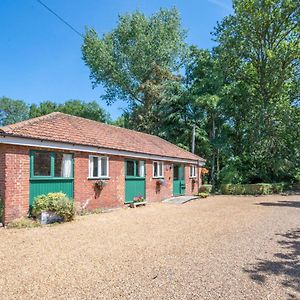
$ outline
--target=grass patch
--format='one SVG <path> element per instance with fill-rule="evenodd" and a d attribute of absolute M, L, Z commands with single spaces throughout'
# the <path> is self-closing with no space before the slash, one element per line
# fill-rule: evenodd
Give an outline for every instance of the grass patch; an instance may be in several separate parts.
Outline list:
<path fill-rule="evenodd" d="M 31 228 L 39 227 L 41 226 L 40 223 L 32 219 L 26 217 L 22 217 L 14 220 L 12 222 L 8 223 L 7 228 L 10 229 L 14 229 Z"/>

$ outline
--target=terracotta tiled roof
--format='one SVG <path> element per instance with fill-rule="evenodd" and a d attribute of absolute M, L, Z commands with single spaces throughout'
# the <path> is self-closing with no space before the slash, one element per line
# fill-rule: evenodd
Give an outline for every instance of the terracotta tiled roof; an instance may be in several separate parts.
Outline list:
<path fill-rule="evenodd" d="M 177 158 L 204 161 L 202 158 L 180 148 L 175 145 L 156 136 L 114 126 L 98 122 L 57 112 L 55 112 L 44 116 L 28 120 L 11 125 L 0 127 L 0 134 L 5 135 L 51 141 L 98 147 L 119 150 Z"/>

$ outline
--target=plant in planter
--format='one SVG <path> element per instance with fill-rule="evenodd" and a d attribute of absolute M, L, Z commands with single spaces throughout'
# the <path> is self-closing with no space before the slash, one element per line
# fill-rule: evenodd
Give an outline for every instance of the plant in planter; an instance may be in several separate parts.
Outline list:
<path fill-rule="evenodd" d="M 143 196 L 141 195 L 139 195 L 135 197 L 134 196 L 133 200 L 135 203 L 140 202 L 144 202 L 145 200 Z"/>
<path fill-rule="evenodd" d="M 31 215 L 39 219 L 42 224 L 45 224 L 57 222 L 70 221 L 74 219 L 75 213 L 75 207 L 73 202 L 63 193 L 49 193 L 46 195 L 41 195 L 35 198 L 32 208 Z"/>

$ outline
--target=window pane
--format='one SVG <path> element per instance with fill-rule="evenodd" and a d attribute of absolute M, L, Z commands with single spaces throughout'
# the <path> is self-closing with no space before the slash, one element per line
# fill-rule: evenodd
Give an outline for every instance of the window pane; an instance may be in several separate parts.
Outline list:
<path fill-rule="evenodd" d="M 51 153 L 49 152 L 35 152 L 34 155 L 34 176 L 50 176 L 51 174 Z"/>
<path fill-rule="evenodd" d="M 62 166 L 63 154 L 61 153 L 55 153 L 55 177 L 62 177 Z"/>
<path fill-rule="evenodd" d="M 126 175 L 129 176 L 134 176 L 134 161 L 127 161 L 126 163 L 127 167 L 126 170 Z"/>
<path fill-rule="evenodd" d="M 101 158 L 101 176 L 108 176 L 107 171 L 107 167 L 108 161 L 106 157 L 102 157 L 104 158 Z"/>
<path fill-rule="evenodd" d="M 162 177 L 163 175 L 163 168 L 162 170 L 163 166 L 162 163 L 157 164 L 159 165 L 159 172 L 158 176 Z"/>
<path fill-rule="evenodd" d="M 62 177 L 67 178 L 72 177 L 72 154 L 69 154 L 55 153 L 55 177 Z"/>
<path fill-rule="evenodd" d="M 175 164 L 173 172 L 174 180 L 178 180 L 179 178 L 179 167 L 180 166 L 176 165 Z"/>
<path fill-rule="evenodd" d="M 93 177 L 98 177 L 98 157 L 93 157 Z"/>
<path fill-rule="evenodd" d="M 158 166 L 157 162 L 154 162 L 153 167 L 154 165 L 153 170 L 153 174 L 154 172 L 153 176 L 156 177 L 158 176 Z"/>
<path fill-rule="evenodd" d="M 144 177 L 145 175 L 145 162 L 143 161 L 139 161 L 137 171 L 137 176 Z"/>

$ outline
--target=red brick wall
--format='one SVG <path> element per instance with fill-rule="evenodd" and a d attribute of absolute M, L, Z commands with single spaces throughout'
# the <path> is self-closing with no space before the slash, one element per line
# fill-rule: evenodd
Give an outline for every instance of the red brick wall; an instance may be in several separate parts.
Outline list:
<path fill-rule="evenodd" d="M 191 165 L 187 164 L 185 166 L 185 175 L 186 191 L 186 195 L 193 195 L 198 193 L 199 183 L 199 172 L 200 171 L 196 170 L 196 176 L 198 177 L 192 178 L 190 176 L 190 166 Z M 199 169 L 198 166 L 197 169 Z"/>
<path fill-rule="evenodd" d="M 159 185 L 158 187 L 157 183 L 158 179 L 154 178 L 153 177 L 153 161 L 151 160 L 147 160 L 146 163 L 146 199 L 150 202 L 155 202 L 160 201 L 167 198 L 172 197 L 173 191 L 173 174 L 172 163 L 166 162 L 164 162 L 164 176 L 165 184 L 163 185 Z"/>
<path fill-rule="evenodd" d="M 5 181 L 5 145 L 1 144 L 3 145 L 0 144 L 0 195 L 1 199 L 4 199 Z"/>
<path fill-rule="evenodd" d="M 95 192 L 94 187 L 95 179 L 88 179 L 88 174 L 89 156 L 91 154 L 80 152 L 75 153 L 74 172 L 75 176 L 74 179 L 74 199 L 81 207 L 85 207 L 86 209 L 105 208 L 111 208 L 124 205 L 125 189 L 124 164 L 124 159 L 120 157 L 116 156 L 109 158 L 109 179 L 107 179 L 107 185 L 99 192 Z"/>
<path fill-rule="evenodd" d="M 109 156 L 109 179 L 107 179 L 107 184 L 100 193 L 95 192 L 94 188 L 94 184 L 96 180 L 88 179 L 89 153 L 77 152 L 73 151 L 74 157 L 74 200 L 77 206 L 84 207 L 89 210 L 97 208 L 110 208 L 123 206 L 125 198 L 125 177 L 124 170 L 125 168 L 124 157 L 114 156 Z M 29 190 L 30 160 L 29 151 L 33 148 L 1 144 L 0 147 L 0 196 L 2 196 L 5 202 L 4 221 L 6 223 L 14 219 L 28 214 L 29 204 Z M 153 160 L 146 160 L 146 199 L 151 202 L 159 201 L 173 196 L 173 163 L 169 162 L 164 162 L 164 174 L 165 184 L 157 187 L 157 179 L 153 178 L 152 169 Z M 198 182 L 194 184 L 194 190 L 192 190 L 192 181 L 189 176 L 189 165 L 185 165 L 186 194 L 191 195 L 197 192 L 198 188 Z"/>
<path fill-rule="evenodd" d="M 28 214 L 29 204 L 29 170 L 30 166 L 29 149 L 25 147 L 16 146 L 10 145 L 3 145 L 1 150 L 3 150 L 5 158 L 5 171 L 4 182 L 5 186 L 4 193 L 4 224 L 14 219 Z"/>

